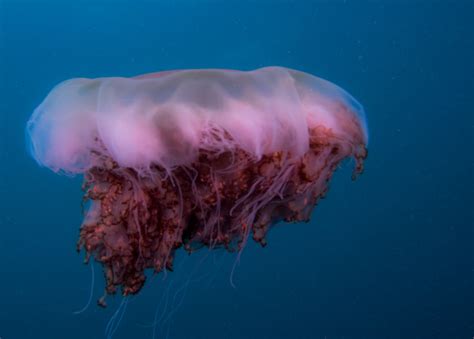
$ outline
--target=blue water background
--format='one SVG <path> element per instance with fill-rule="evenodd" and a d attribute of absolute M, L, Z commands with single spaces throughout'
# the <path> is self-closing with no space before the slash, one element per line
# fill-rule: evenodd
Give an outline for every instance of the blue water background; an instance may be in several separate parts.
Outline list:
<path fill-rule="evenodd" d="M 271 231 L 265 250 L 252 243 L 246 248 L 234 273 L 235 289 L 230 285 L 230 273 L 236 257 L 219 251 L 214 254 L 177 255 L 176 272 L 150 280 L 140 295 L 132 299 L 113 338 L 152 338 L 155 311 L 162 297 L 169 302 L 167 309 L 158 308 L 158 321 L 155 330 L 158 338 L 330 338 L 472 338 L 474 334 L 474 170 L 473 1 L 195 1 L 187 0 L 46 1 L 0 0 L 0 338 L 103 338 L 106 326 L 122 299 L 113 297 L 105 311 L 94 304 L 104 288 L 100 266 L 96 264 L 93 305 L 79 315 L 72 314 L 88 301 L 92 273 L 75 250 L 80 223 L 81 179 L 59 176 L 37 165 L 25 151 L 24 128 L 28 117 L 55 84 L 71 77 L 128 76 L 165 69 L 218 67 L 248 70 L 274 64 L 303 70 L 333 81 L 353 94 L 366 108 L 370 133 L 369 156 L 364 174 L 355 182 L 350 181 L 351 163 L 347 163 L 334 177 L 328 197 L 315 209 L 311 223 L 280 225 Z"/>

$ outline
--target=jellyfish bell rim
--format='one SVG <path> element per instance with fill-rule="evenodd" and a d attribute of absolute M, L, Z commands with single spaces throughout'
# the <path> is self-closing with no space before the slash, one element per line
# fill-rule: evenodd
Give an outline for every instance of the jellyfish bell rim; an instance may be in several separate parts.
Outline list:
<path fill-rule="evenodd" d="M 172 76 L 178 74 L 180 81 L 185 81 L 188 74 L 195 78 L 205 77 L 211 74 L 218 77 L 221 73 L 231 76 L 237 74 L 243 77 L 250 75 L 256 77 L 267 74 L 288 74 L 294 83 L 303 79 L 314 84 L 313 90 L 327 96 L 327 100 L 337 99 L 343 102 L 356 117 L 363 136 L 363 142 L 367 147 L 369 138 L 366 114 L 362 105 L 344 89 L 324 79 L 316 77 L 310 74 L 278 66 L 270 66 L 248 71 L 221 69 L 208 69 L 172 70 L 138 75 L 132 78 L 116 77 L 91 79 L 83 78 L 77 78 L 64 81 L 54 87 L 46 98 L 34 112 L 27 124 L 26 133 L 27 143 L 29 152 L 41 166 L 49 167 L 55 172 L 75 174 L 85 171 L 93 165 L 87 162 L 89 158 L 88 153 L 93 147 L 93 142 L 89 142 L 88 146 L 81 147 L 71 142 L 71 151 L 63 156 L 58 156 L 54 159 L 55 154 L 60 154 L 60 148 L 56 148 L 56 153 L 43 149 L 46 142 L 53 144 L 52 137 L 56 135 L 59 139 L 68 140 L 59 136 L 60 132 L 52 133 L 60 130 L 61 126 L 54 126 L 47 131 L 43 131 L 39 137 L 34 135 L 39 124 L 46 114 L 40 110 L 54 97 L 60 92 L 71 87 L 89 86 L 94 83 L 96 92 L 91 93 L 97 98 L 89 100 L 97 102 L 95 106 L 96 111 L 107 85 L 112 88 L 116 82 L 133 89 L 145 83 L 149 86 L 157 82 L 161 85 L 168 79 L 177 78 Z M 150 158 L 142 167 L 132 161 L 131 163 L 121 162 L 128 166 L 137 168 L 146 168 L 155 163 L 166 165 L 155 158 Z M 121 148 L 110 142 L 109 148 L 116 148 L 115 154 L 120 157 Z M 93 117 L 97 122 L 103 117 L 94 111 Z M 98 129 L 98 123 L 94 123 L 87 125 L 94 129 Z M 266 151 L 257 151 L 257 158 L 262 156 Z M 68 126 L 73 135 L 76 131 L 74 126 Z M 77 94 L 79 104 L 82 94 Z M 47 152 L 53 159 L 47 159 Z M 110 122 L 115 118 L 110 115 Z M 131 154 L 135 153 L 132 146 Z M 86 134 L 81 132 L 80 137 Z M 50 144 L 51 148 L 57 147 Z M 107 131 L 107 123 L 104 127 Z M 76 137 L 77 141 L 82 138 Z M 134 148 L 139 150 L 139 146 Z"/>

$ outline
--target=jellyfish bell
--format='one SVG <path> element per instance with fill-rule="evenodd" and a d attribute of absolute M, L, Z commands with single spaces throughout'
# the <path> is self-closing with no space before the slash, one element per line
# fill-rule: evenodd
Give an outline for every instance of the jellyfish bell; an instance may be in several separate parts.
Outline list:
<path fill-rule="evenodd" d="M 84 199 L 91 202 L 80 230 L 78 250 L 83 249 L 103 265 L 106 279 L 106 292 L 112 295 L 119 287 L 124 295 L 138 293 L 145 282 L 145 269 L 171 270 L 175 251 L 182 246 L 190 252 L 202 246 L 241 250 L 250 236 L 262 245 L 266 245 L 265 236 L 272 225 L 280 221 L 293 222 L 308 221 L 313 207 L 326 192 L 328 182 L 340 162 L 349 156 L 355 159 L 355 174 L 362 172 L 368 138 L 368 132 L 363 107 L 344 90 L 329 82 L 306 73 L 281 67 L 268 67 L 250 71 L 240 71 L 215 69 L 166 71 L 130 78 L 71 79 L 56 86 L 35 111 L 26 126 L 31 153 L 38 163 L 57 172 L 84 175 Z"/>

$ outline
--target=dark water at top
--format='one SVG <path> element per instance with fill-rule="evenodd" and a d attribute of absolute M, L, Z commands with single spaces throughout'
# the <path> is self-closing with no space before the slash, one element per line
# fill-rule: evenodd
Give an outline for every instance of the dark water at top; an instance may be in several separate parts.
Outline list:
<path fill-rule="evenodd" d="M 24 126 L 30 114 L 55 83 L 73 77 L 126 76 L 166 69 L 214 67 L 252 69 L 268 65 L 280 65 L 303 70 L 331 80 L 351 92 L 366 108 L 370 132 L 369 156 L 363 176 L 351 183 L 349 165 L 335 175 L 328 198 L 315 209 L 311 223 L 277 226 L 271 233 L 265 250 L 251 243 L 245 250 L 234 275 L 235 289 L 228 282 L 235 256 L 218 252 L 208 256 L 178 254 L 176 270 L 163 280 L 161 275 L 150 281 L 140 295 L 131 299 L 114 338 L 152 338 L 154 314 L 161 300 L 168 301 L 166 310 L 158 309 L 157 337 L 184 338 L 470 338 L 474 337 L 474 186 L 473 33 L 474 7 L 472 1 L 169 1 L 44 1 L 0 0 L 0 261 L 0 338 L 103 338 L 106 325 L 122 299 L 115 296 L 106 310 L 91 305 L 83 314 L 72 314 L 88 301 L 92 274 L 74 249 L 80 223 L 81 178 L 60 177 L 36 165 L 25 151 Z M 102 294 L 103 283 L 99 265 L 95 265 L 94 300 Z"/>

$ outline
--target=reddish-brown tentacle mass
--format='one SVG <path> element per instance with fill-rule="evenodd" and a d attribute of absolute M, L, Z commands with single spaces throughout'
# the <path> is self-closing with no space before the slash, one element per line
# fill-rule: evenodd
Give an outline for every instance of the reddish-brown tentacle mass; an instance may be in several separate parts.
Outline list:
<path fill-rule="evenodd" d="M 145 283 L 145 269 L 152 269 L 158 272 L 165 269 L 172 270 L 175 250 L 182 246 L 190 252 L 200 247 L 223 247 L 229 250 L 240 250 L 250 234 L 263 247 L 266 243 L 265 236 L 272 225 L 281 220 L 288 222 L 308 221 L 312 210 L 318 200 L 325 195 L 330 178 L 340 162 L 347 157 L 353 157 L 356 161 L 354 175 L 362 172 L 366 151 L 362 137 L 353 138 L 358 144 L 336 136 L 328 129 L 317 127 L 310 131 L 310 147 L 304 156 L 295 159 L 287 152 L 278 152 L 256 159 L 241 149 L 228 150 L 219 152 L 200 151 L 197 159 L 193 163 L 168 170 L 158 166 L 149 168 L 148 175 L 138 174 L 135 169 L 120 167 L 109 155 L 96 153 L 96 162 L 101 165 L 92 168 L 86 172 L 84 185 L 85 201 L 90 201 L 90 206 L 80 232 L 78 250 L 84 248 L 88 259 L 91 255 L 103 265 L 106 279 L 106 292 L 112 295 L 120 286 L 123 295 L 136 294 Z"/>

